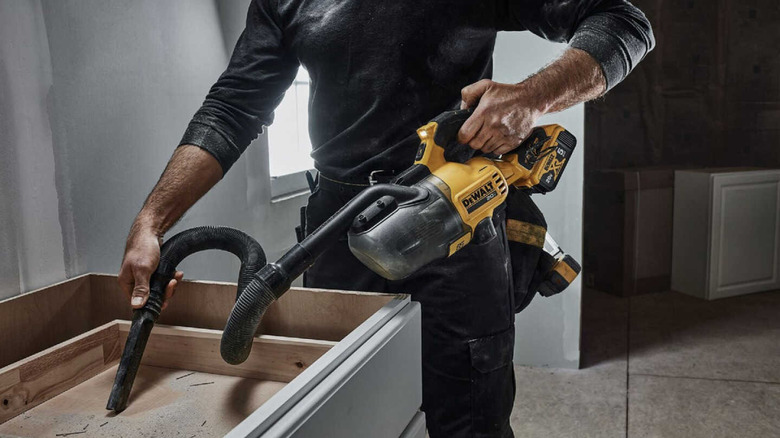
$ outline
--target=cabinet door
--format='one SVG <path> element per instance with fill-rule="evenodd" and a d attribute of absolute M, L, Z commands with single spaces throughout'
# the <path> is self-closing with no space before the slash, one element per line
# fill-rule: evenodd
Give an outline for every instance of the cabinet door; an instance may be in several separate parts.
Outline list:
<path fill-rule="evenodd" d="M 714 175 L 713 182 L 712 227 L 709 284 L 709 298 L 714 299 L 780 288 L 778 273 L 780 266 L 780 254 L 778 253 L 780 233 L 780 171 L 756 171 L 727 174 Z"/>

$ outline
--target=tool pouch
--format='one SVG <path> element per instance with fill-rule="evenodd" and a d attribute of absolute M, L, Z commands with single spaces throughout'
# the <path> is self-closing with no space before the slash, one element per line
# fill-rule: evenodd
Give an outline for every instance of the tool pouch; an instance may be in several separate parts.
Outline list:
<path fill-rule="evenodd" d="M 543 214 L 532 200 L 529 191 L 513 188 L 508 193 L 506 213 L 507 220 L 506 231 L 511 259 L 515 312 L 518 313 L 527 307 L 537 293 L 549 297 L 564 291 L 578 275 L 581 270 L 580 265 L 569 255 L 557 258 L 544 250 L 547 225 Z"/>
<path fill-rule="evenodd" d="M 295 227 L 295 231 L 297 243 L 301 243 L 306 236 L 306 206 L 302 206 L 299 213 L 300 215 L 300 224 Z"/>
<path fill-rule="evenodd" d="M 300 209 L 300 224 L 295 227 L 295 231 L 297 242 L 300 243 L 305 239 L 307 226 L 306 219 L 307 215 L 306 211 L 308 206 L 302 206 Z M 317 187 L 319 175 L 315 176 L 309 171 L 305 171 L 305 175 L 308 185 L 310 189 L 310 193 L 314 193 Z"/>
<path fill-rule="evenodd" d="M 546 267 L 542 255 L 546 255 L 543 249 L 547 228 L 547 224 L 543 214 L 532 200 L 528 192 L 512 187 L 508 193 L 506 213 L 506 231 L 510 255 L 515 308 L 516 313 L 521 311 L 528 306 L 536 294 L 540 276 L 537 272 Z"/>
<path fill-rule="evenodd" d="M 569 255 L 565 255 L 560 259 L 555 258 L 543 251 L 540 258 L 540 262 L 529 289 L 536 290 L 543 296 L 548 297 L 558 294 L 568 287 L 580 273 L 581 267 L 577 261 Z"/>

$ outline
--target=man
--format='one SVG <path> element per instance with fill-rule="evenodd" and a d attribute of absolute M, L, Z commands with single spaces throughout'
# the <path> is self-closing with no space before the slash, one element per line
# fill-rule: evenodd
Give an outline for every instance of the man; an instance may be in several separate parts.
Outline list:
<path fill-rule="evenodd" d="M 194 116 L 169 164 L 132 225 L 118 281 L 137 309 L 146 301 L 149 277 L 158 264 L 160 243 L 165 232 L 221 178 L 265 125 L 271 125 L 274 110 L 302 64 L 311 76 L 310 129 L 315 164 L 320 173 L 318 186 L 309 199 L 306 228 L 309 233 L 367 185 L 372 171 L 387 176 L 411 166 L 418 142 L 414 130 L 441 112 L 459 105 L 475 111 L 459 132 L 459 141 L 483 152 L 502 154 L 519 144 L 541 116 L 599 96 L 621 81 L 655 44 L 646 16 L 626 0 L 476 0 L 443 1 L 252 0 L 245 28 L 227 69 L 211 89 L 201 109 Z M 512 437 L 509 421 L 514 395 L 512 356 L 514 313 L 502 211 L 494 216 L 499 235 L 486 243 L 469 245 L 450 258 L 430 265 L 401 282 L 388 282 L 361 265 L 350 253 L 344 240 L 334 247 L 307 272 L 306 286 L 371 291 L 407 292 L 423 306 L 423 407 L 431 437 Z M 568 41 L 570 46 L 556 61 L 519 84 L 501 84 L 490 80 L 496 31 L 525 29 L 551 41 Z M 180 272 L 166 289 L 166 297 L 172 297 Z"/>

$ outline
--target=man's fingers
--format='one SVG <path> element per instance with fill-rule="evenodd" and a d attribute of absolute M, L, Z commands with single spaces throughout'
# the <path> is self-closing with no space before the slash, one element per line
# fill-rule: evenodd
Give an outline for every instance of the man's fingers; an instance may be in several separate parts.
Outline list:
<path fill-rule="evenodd" d="M 502 141 L 494 136 L 490 138 L 486 141 L 481 149 L 482 153 L 494 153 L 501 143 L 499 142 Z"/>
<path fill-rule="evenodd" d="M 143 306 L 147 300 L 150 290 L 149 283 L 152 272 L 154 269 L 151 265 L 139 263 L 139 264 L 132 268 L 133 272 L 133 288 L 131 296 L 131 304 L 133 308 L 139 308 Z"/>
<path fill-rule="evenodd" d="M 137 276 L 135 285 L 133 289 L 132 294 L 131 304 L 133 308 L 138 308 L 142 307 L 145 303 L 148 297 L 149 293 L 149 288 L 148 279 L 143 279 Z"/>
<path fill-rule="evenodd" d="M 512 151 L 515 147 L 510 144 L 503 142 L 505 143 L 501 143 L 495 148 L 496 149 L 492 152 L 497 155 L 502 155 Z"/>
<path fill-rule="evenodd" d="M 461 144 L 471 144 L 472 139 L 474 138 L 482 126 L 484 120 L 479 113 L 473 113 L 464 123 L 461 127 L 458 133 L 458 142 Z"/>
<path fill-rule="evenodd" d="M 165 295 L 165 301 L 166 301 L 174 296 L 176 292 L 176 286 L 182 281 L 183 277 L 183 271 L 176 271 L 172 280 L 168 284 L 166 288 Z"/>
<path fill-rule="evenodd" d="M 129 268 L 127 268 L 123 265 L 119 273 L 117 281 L 122 291 L 129 297 L 131 297 L 134 285 L 134 280 Z"/>
<path fill-rule="evenodd" d="M 160 310 L 165 310 L 169 304 L 170 300 L 175 293 L 175 289 L 178 283 L 177 279 L 171 279 L 168 284 L 165 291 L 163 304 Z"/>
<path fill-rule="evenodd" d="M 471 108 L 475 106 L 481 97 L 488 89 L 493 81 L 486 79 L 484 79 L 465 87 L 461 91 L 462 98 L 461 109 Z"/>
<path fill-rule="evenodd" d="M 483 125 L 479 132 L 474 137 L 469 144 L 473 149 L 481 150 L 486 153 L 485 146 L 491 141 L 491 135 L 490 130 Z"/>
<path fill-rule="evenodd" d="M 166 302 L 175 295 L 176 286 L 178 285 L 178 280 L 174 278 L 174 279 L 170 280 L 167 286 L 166 287 L 164 297 L 164 301 Z"/>
<path fill-rule="evenodd" d="M 168 285 L 166 287 L 162 309 L 163 310 L 168 306 L 170 299 L 175 295 L 177 284 L 182 281 L 183 276 L 183 272 L 179 271 L 176 271 L 173 279 L 169 281 Z"/>

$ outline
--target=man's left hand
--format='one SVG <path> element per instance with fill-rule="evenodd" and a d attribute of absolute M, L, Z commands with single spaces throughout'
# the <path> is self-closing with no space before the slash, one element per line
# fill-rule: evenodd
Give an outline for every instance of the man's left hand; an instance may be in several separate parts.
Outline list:
<path fill-rule="evenodd" d="M 462 89 L 462 98 L 461 109 L 475 108 L 473 113 L 460 129 L 457 140 L 462 144 L 467 144 L 474 149 L 487 153 L 499 155 L 509 152 L 514 149 L 528 136 L 542 112 L 522 84 L 503 84 L 487 79 L 483 79 Z"/>

